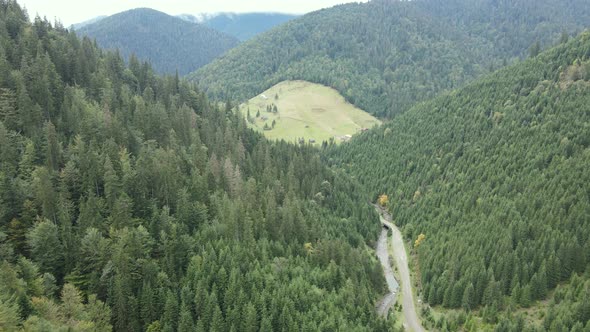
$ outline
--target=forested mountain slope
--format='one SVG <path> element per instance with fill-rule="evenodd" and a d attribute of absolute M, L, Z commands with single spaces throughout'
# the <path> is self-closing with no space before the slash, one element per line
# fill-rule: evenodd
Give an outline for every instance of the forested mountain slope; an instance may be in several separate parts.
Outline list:
<path fill-rule="evenodd" d="M 211 28 L 233 36 L 242 41 L 247 40 L 278 25 L 282 24 L 297 17 L 299 15 L 259 12 L 261 13 L 220 13 L 209 15 L 206 14 L 201 17 L 197 17 L 193 15 L 185 14 L 177 16 L 190 22 L 199 23 L 203 24 Z"/>
<path fill-rule="evenodd" d="M 95 23 L 83 26 L 76 31 L 81 35 L 96 39 L 100 46 L 107 49 L 119 49 L 122 55 L 126 60 L 132 53 L 142 60 L 148 60 L 158 73 L 174 74 L 177 69 L 180 76 L 193 71 L 210 62 L 215 58 L 237 45 L 239 41 L 234 37 L 199 24 L 191 23 L 155 10 L 144 8 L 127 11 L 104 18 Z"/>
<path fill-rule="evenodd" d="M 524 55 L 536 39 L 543 46 L 555 44 L 564 30 L 569 32 L 580 31 L 590 22 L 590 7 L 585 0 L 554 1 L 550 0 L 509 0 L 505 1 L 487 0 L 420 0 L 410 1 L 374 0 L 367 3 L 352 3 L 314 12 L 300 17 L 244 43 L 188 77 L 200 84 L 211 95 L 218 97 L 232 97 L 241 101 L 252 97 L 283 80 L 301 79 L 330 86 L 336 89 L 355 105 L 377 116 L 385 117 L 401 113 L 417 101 L 430 99 L 440 92 L 458 87 L 478 76 Z"/>
<path fill-rule="evenodd" d="M 102 15 L 98 16 L 82 22 L 74 24 L 71 26 L 72 28 L 77 30 L 83 27 L 97 22 L 107 17 L 109 17 L 105 15 Z"/>
<path fill-rule="evenodd" d="M 581 330 L 590 327 L 590 103 L 590 32 L 584 32 L 580 37 L 517 65 L 509 67 L 463 88 L 414 107 L 385 126 L 361 135 L 348 144 L 332 149 L 328 155 L 335 167 L 342 168 L 367 187 L 372 195 L 389 194 L 390 208 L 395 221 L 411 241 L 423 233 L 427 237 L 417 249 L 422 296 L 429 305 L 450 308 L 481 309 L 478 313 L 486 323 L 499 323 L 503 330 L 519 330 L 517 326 L 543 324 L 537 327 L 553 331 Z M 540 316 L 528 317 L 510 314 L 518 308 L 526 308 L 545 298 L 558 284 L 571 279 L 571 287 L 561 288 L 552 296 L 547 311 Z M 508 315 L 498 317 L 497 311 L 507 310 Z M 439 319 L 436 324 L 439 328 L 444 325 Z"/>
<path fill-rule="evenodd" d="M 358 195 L 360 191 L 351 179 L 344 178 L 322 165 L 317 149 L 271 142 L 247 128 L 245 120 L 230 108 L 219 109 L 188 83 L 174 76 L 157 77 L 149 65 L 132 62 L 128 68 L 119 54 L 100 51 L 93 42 L 38 18 L 32 25 L 15 1 L 0 0 L 0 330 L 5 331 L 143 331 L 383 331 L 388 329 L 374 311 L 374 303 L 384 288 L 383 274 L 365 246 L 375 240 L 380 228 L 376 214 Z"/>

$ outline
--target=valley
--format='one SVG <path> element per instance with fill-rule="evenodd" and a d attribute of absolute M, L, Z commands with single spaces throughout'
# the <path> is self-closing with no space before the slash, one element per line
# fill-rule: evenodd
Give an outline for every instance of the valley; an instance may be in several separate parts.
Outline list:
<path fill-rule="evenodd" d="M 397 293 L 400 292 L 401 296 L 401 303 L 403 315 L 403 325 L 406 330 L 416 332 L 420 332 L 424 331 L 417 312 L 410 273 L 408 256 L 406 250 L 403 237 L 400 231 L 391 219 L 391 215 L 384 211 L 380 207 L 376 207 L 383 229 L 377 245 L 377 254 L 383 267 L 390 293 L 384 297 L 379 306 L 378 311 L 381 315 L 385 315 L 395 302 Z M 392 269 L 389 263 L 390 259 L 395 262 L 396 270 L 400 276 L 401 286 L 396 280 Z M 388 236 L 389 230 L 392 233 L 391 240 Z M 392 253 L 393 259 L 389 256 L 388 252 Z M 388 249 L 391 245 L 391 250 Z"/>
<path fill-rule="evenodd" d="M 67 28 L 57 18 L 52 22 L 36 10 L 35 0 L 0 0 L 0 331 L 231 332 L 311 331 L 556 332 L 590 332 L 590 29 L 590 7 L 585 0 L 373 0 L 366 2 L 232 2 L 190 2 L 150 1 L 154 8 L 134 8 L 130 2 L 100 3 L 107 15 Z M 91 17 L 93 2 L 82 7 L 72 0 L 51 0 L 69 20 Z"/>
<path fill-rule="evenodd" d="M 333 142 L 337 144 L 348 141 L 356 134 L 360 133 L 380 124 L 381 122 L 372 116 L 349 103 L 335 90 L 321 85 L 303 81 L 285 81 L 274 86 L 239 106 L 239 110 L 246 118 L 250 126 L 263 134 L 270 139 L 283 140 L 293 143 L 307 143 L 319 145 L 323 142 Z"/>

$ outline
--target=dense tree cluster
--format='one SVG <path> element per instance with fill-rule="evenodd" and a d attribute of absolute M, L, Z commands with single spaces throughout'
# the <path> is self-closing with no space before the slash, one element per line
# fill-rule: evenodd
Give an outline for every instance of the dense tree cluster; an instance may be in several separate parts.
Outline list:
<path fill-rule="evenodd" d="M 127 67 L 118 53 L 102 52 L 89 38 L 79 39 L 74 32 L 36 17 L 33 24 L 14 0 L 0 0 L 0 330 L 153 331 L 346 331 L 389 330 L 386 322 L 377 317 L 373 306 L 385 286 L 380 267 L 366 249 L 375 240 L 380 226 L 375 212 L 365 203 L 355 182 L 323 166 L 317 148 L 271 142 L 247 128 L 245 121 L 229 104 L 224 108 L 210 102 L 192 85 L 173 76 L 157 77 L 149 65 L 132 59 Z"/>
<path fill-rule="evenodd" d="M 545 299 L 552 289 L 573 277 L 570 288 L 555 294 L 543 327 L 553 331 L 589 328 L 588 283 L 590 276 L 590 142 L 590 33 L 585 32 L 578 38 L 522 63 L 500 71 L 462 89 L 418 105 L 381 128 L 361 135 L 350 143 L 332 149 L 328 155 L 333 163 L 367 185 L 374 198 L 381 193 L 389 194 L 389 208 L 410 241 L 425 233 L 425 238 L 417 250 L 422 298 L 431 305 L 470 310 L 478 309 L 485 322 L 495 324 L 502 309 L 527 308 L 539 300 Z M 502 331 L 514 330 L 504 324 Z"/>
<path fill-rule="evenodd" d="M 313 12 L 242 44 L 188 77 L 200 83 L 209 94 L 218 97 L 232 97 L 237 100 L 246 100 L 282 81 L 300 79 L 326 85 L 335 88 L 350 102 L 376 116 L 389 117 L 407 110 L 418 101 L 427 100 L 446 90 L 454 89 L 480 75 L 526 55 L 529 48 L 537 40 L 540 46 L 554 44 L 560 37 L 563 30 L 572 33 L 581 31 L 590 20 L 590 8 L 585 0 L 560 1 L 546 0 L 507 1 L 485 0 L 425 0 L 405 1 L 378 0 L 365 3 L 353 3 Z"/>
<path fill-rule="evenodd" d="M 178 73 L 184 75 L 196 70 L 235 46 L 239 43 L 237 38 L 200 24 L 191 23 L 155 10 L 143 8 L 126 11 L 104 18 L 94 23 L 86 25 L 78 29 L 78 33 L 96 40 L 100 47 L 113 50 L 118 49 L 126 60 L 134 54 L 144 61 L 150 61 L 155 71 L 159 73 L 170 74 Z"/>

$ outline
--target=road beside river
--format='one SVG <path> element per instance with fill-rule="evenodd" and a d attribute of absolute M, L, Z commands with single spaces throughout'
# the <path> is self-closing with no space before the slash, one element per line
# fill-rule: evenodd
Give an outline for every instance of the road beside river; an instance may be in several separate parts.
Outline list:
<path fill-rule="evenodd" d="M 424 331 L 417 314 L 413 296 L 407 255 L 401 232 L 391 221 L 391 217 L 379 208 L 376 208 L 380 215 L 380 222 L 392 232 L 391 245 L 393 256 L 393 260 L 399 272 L 401 284 L 401 297 L 405 322 L 404 328 L 409 331 L 420 332 Z M 388 231 L 384 228 L 377 244 L 377 254 L 382 265 L 386 279 L 390 292 L 381 300 L 377 309 L 379 314 L 385 315 L 395 300 L 396 293 L 400 288 L 394 276 L 393 271 L 389 262 L 389 257 L 386 245 L 387 243 L 387 235 Z M 382 252 L 385 251 L 386 257 Z"/>

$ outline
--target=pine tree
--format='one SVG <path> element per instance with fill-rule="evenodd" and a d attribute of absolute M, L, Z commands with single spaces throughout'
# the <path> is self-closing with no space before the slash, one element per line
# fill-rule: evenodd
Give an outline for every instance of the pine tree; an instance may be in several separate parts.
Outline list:
<path fill-rule="evenodd" d="M 189 310 L 187 306 L 183 306 L 181 309 L 180 313 L 180 317 L 178 325 L 178 331 L 181 332 L 192 332 L 196 329 L 195 328 L 192 315 Z"/>
<path fill-rule="evenodd" d="M 31 254 L 34 260 L 39 264 L 41 271 L 50 273 L 60 279 L 64 274 L 63 268 L 64 264 L 63 247 L 59 239 L 59 234 L 57 226 L 53 223 L 47 220 L 42 220 L 35 225 L 26 235 L 28 245 L 31 249 Z"/>
<path fill-rule="evenodd" d="M 154 292 L 151 284 L 144 282 L 141 293 L 140 298 L 140 317 L 144 325 L 144 328 L 146 328 L 156 321 L 157 315 L 156 301 Z"/>
<path fill-rule="evenodd" d="M 15 131 L 19 131 L 22 127 L 22 119 L 17 111 L 16 104 L 16 97 L 15 93 L 11 90 L 3 88 L 0 88 L 0 122 L 9 129 Z M 0 56 L 0 71 L 2 66 L 2 60 L 5 60 Z"/>
<path fill-rule="evenodd" d="M 112 209 L 119 195 L 121 188 L 121 182 L 114 169 L 111 160 L 107 155 L 104 165 L 104 188 L 107 206 Z"/>
<path fill-rule="evenodd" d="M 519 304 L 523 307 L 526 308 L 530 307 L 531 304 L 533 300 L 532 294 L 531 287 L 530 285 L 525 285 L 527 286 L 523 287 L 521 295 Z"/>
<path fill-rule="evenodd" d="M 61 149 L 56 132 L 55 127 L 52 122 L 49 121 L 45 123 L 44 130 L 45 134 L 46 154 L 46 162 L 48 169 L 55 171 L 58 170 L 61 164 Z"/>
<path fill-rule="evenodd" d="M 221 332 L 226 331 L 226 328 L 223 316 L 221 311 L 218 305 L 214 307 L 214 308 L 211 325 L 210 330 L 212 332 Z"/>
<path fill-rule="evenodd" d="M 38 205 L 42 207 L 44 217 L 54 222 L 57 222 L 57 194 L 53 185 L 53 179 L 49 169 L 45 167 L 39 167 L 34 171 L 33 178 L 33 183 L 35 190 L 35 194 Z"/>
<path fill-rule="evenodd" d="M 469 284 L 465 289 L 462 298 L 462 306 L 466 311 L 470 311 L 475 308 L 475 292 L 473 284 Z"/>
<path fill-rule="evenodd" d="M 18 305 L 6 300 L 0 299 L 0 330 L 7 331 L 17 331 L 21 323 L 21 319 L 19 311 Z"/>
<path fill-rule="evenodd" d="M 242 315 L 243 319 L 242 321 L 240 330 L 246 332 L 255 332 L 259 329 L 258 328 L 257 314 L 255 306 L 251 303 L 249 302 L 247 306 L 243 309 L 244 311 Z"/>

